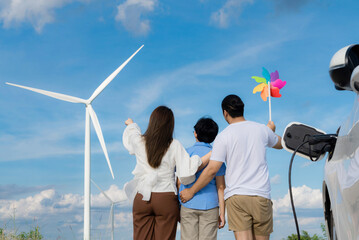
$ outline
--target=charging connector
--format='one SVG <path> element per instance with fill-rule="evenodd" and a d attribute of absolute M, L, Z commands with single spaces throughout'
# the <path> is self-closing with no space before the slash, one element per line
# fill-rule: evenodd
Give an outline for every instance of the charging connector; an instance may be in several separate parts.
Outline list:
<path fill-rule="evenodd" d="M 322 134 L 320 135 L 314 135 L 309 137 L 309 144 L 312 145 L 318 144 L 321 143 L 330 143 L 331 145 L 334 144 L 334 146 L 337 138 L 337 134 Z"/>
<path fill-rule="evenodd" d="M 327 153 L 332 153 L 336 144 L 337 136 L 337 134 L 322 134 L 318 135 L 308 136 L 308 143 L 310 146 L 309 150 L 313 148 L 316 149 L 316 153 L 320 153 L 318 154 L 321 155 Z M 311 153 L 312 152 L 309 152 L 309 156 L 311 161 L 318 161 L 320 157 L 313 157 Z"/>
<path fill-rule="evenodd" d="M 315 161 L 319 160 L 320 156 L 321 156 L 327 152 L 332 153 L 334 150 L 337 138 L 337 134 L 329 134 L 309 135 L 307 134 L 304 138 L 305 140 L 301 144 L 297 146 L 292 155 L 290 162 L 288 175 L 289 189 L 291 204 L 297 232 L 298 240 L 300 240 L 300 233 L 293 199 L 292 188 L 291 178 L 292 168 L 294 158 L 297 153 L 303 146 L 308 145 L 308 151 L 310 160 Z M 315 156 L 312 156 L 312 153 L 314 153 Z"/>

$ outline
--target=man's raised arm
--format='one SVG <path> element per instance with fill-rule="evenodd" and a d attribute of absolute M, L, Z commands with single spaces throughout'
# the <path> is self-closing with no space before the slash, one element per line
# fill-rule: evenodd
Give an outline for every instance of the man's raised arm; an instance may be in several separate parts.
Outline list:
<path fill-rule="evenodd" d="M 283 139 L 278 135 L 276 134 L 278 138 L 278 139 L 277 143 L 272 147 L 276 149 L 281 149 L 283 148 L 281 143 L 281 139 Z M 276 127 L 273 121 L 268 121 L 267 127 L 268 126 L 275 134 Z"/>

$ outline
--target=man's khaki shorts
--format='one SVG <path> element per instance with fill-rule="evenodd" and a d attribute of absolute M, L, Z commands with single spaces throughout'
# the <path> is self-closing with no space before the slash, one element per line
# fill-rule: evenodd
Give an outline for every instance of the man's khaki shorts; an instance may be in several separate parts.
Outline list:
<path fill-rule="evenodd" d="M 252 230 L 255 235 L 262 236 L 266 236 L 270 235 L 273 231 L 273 217 L 272 204 L 271 200 L 263 197 L 258 196 L 238 195 L 234 195 L 227 199 L 226 202 L 228 218 L 228 224 L 229 230 L 234 231 L 243 231 Z"/>

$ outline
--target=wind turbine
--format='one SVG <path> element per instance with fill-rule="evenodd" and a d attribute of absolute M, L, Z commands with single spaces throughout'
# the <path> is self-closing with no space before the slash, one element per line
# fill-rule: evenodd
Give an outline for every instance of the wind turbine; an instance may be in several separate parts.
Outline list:
<path fill-rule="evenodd" d="M 90 240 L 90 163 L 90 117 L 94 127 L 103 151 L 112 176 L 114 178 L 112 169 L 108 155 L 101 128 L 96 114 L 91 105 L 92 102 L 107 86 L 117 75 L 136 54 L 140 51 L 143 45 L 133 54 L 120 66 L 110 75 L 104 80 L 101 84 L 93 93 L 89 99 L 83 99 L 63 94 L 48 91 L 24 86 L 19 85 L 10 83 L 6 83 L 6 84 L 36 92 L 50 97 L 69 102 L 76 103 L 80 103 L 85 104 L 86 108 L 85 133 L 85 143 L 84 166 L 84 240 Z"/>
<path fill-rule="evenodd" d="M 110 214 L 109 218 L 109 222 L 111 225 L 111 240 L 114 240 L 114 206 L 120 204 L 120 203 L 126 201 L 124 200 L 118 201 L 114 201 L 97 185 L 91 178 L 91 181 L 98 189 L 111 203 Z"/>

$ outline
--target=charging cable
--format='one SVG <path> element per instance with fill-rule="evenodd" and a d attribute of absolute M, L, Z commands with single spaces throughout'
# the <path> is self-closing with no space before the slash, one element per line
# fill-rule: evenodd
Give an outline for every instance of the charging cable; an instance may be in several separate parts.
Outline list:
<path fill-rule="evenodd" d="M 309 136 L 308 140 L 300 144 L 295 150 L 292 155 L 290 162 L 289 171 L 288 173 L 289 189 L 291 205 L 297 233 L 298 239 L 299 240 L 300 240 L 300 233 L 294 204 L 292 191 L 292 187 L 291 178 L 293 161 L 296 154 L 303 145 L 308 143 L 309 145 L 309 153 L 311 161 L 315 161 L 319 160 L 321 154 L 323 154 L 327 152 L 331 152 L 333 150 L 336 143 L 337 138 L 337 134 L 325 134 L 321 135 L 317 135 Z M 327 143 L 321 147 L 320 152 L 321 153 L 318 157 L 314 159 L 312 156 L 311 146 L 315 145 L 321 143 Z"/>
<path fill-rule="evenodd" d="M 304 144 L 309 143 L 309 140 L 308 140 L 299 145 L 295 150 L 292 155 L 290 162 L 289 170 L 288 175 L 289 185 L 289 189 L 291 205 L 296 228 L 298 239 L 299 240 L 300 240 L 300 234 L 299 227 L 296 214 L 293 198 L 292 189 L 291 176 L 292 170 L 292 166 L 294 158 L 300 147 L 302 147 Z"/>

